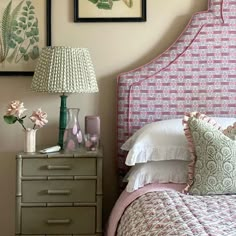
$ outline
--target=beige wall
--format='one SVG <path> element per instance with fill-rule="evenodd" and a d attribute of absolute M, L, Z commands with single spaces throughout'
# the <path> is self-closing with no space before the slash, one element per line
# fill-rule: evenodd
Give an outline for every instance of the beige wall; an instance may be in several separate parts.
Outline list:
<path fill-rule="evenodd" d="M 64 45 L 76 47 L 85 47 L 89 48 L 95 67 L 100 90 L 99 94 L 91 95 L 82 95 L 76 94 L 68 97 L 68 107 L 78 107 L 81 109 L 80 116 L 80 124 L 84 126 L 84 115 L 95 114 L 100 115 L 101 119 L 101 129 L 102 141 L 105 149 L 104 166 L 104 218 L 107 218 L 117 196 L 117 191 L 115 162 L 115 158 L 116 96 L 116 77 L 121 72 L 127 71 L 148 62 L 169 47 L 175 40 L 187 24 L 193 13 L 202 10 L 207 9 L 207 0 L 147 0 L 147 22 L 143 23 L 73 23 L 73 0 L 52 0 L 52 45 Z M 13 236 L 14 232 L 15 164 L 15 153 L 21 150 L 23 146 L 21 127 L 17 124 L 13 126 L 6 125 L 0 118 L 0 187 L 1 191 L 0 212 L 0 235 L 9 236 Z M 18 99 L 23 100 L 30 113 L 34 109 L 40 107 L 48 113 L 49 120 L 49 124 L 37 132 L 37 144 L 46 146 L 55 145 L 57 141 L 57 137 L 59 98 L 57 95 L 38 94 L 30 91 L 31 77 L 13 77 L 0 77 L 0 114 L 4 113 L 6 104 L 13 99 Z"/>

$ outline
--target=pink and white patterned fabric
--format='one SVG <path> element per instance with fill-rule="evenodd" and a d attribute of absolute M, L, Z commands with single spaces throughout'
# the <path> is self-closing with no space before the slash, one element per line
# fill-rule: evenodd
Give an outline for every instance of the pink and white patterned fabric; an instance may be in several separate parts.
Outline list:
<path fill-rule="evenodd" d="M 174 190 L 180 192 L 181 192 L 186 185 L 187 184 L 176 184 L 170 183 L 166 184 L 152 183 L 154 184 L 149 184 L 131 193 L 130 193 L 125 190 L 122 192 L 115 204 L 113 208 L 106 226 L 107 226 L 105 232 L 105 236 L 115 236 L 120 219 L 121 218 L 123 213 L 128 206 L 136 199 L 146 193 L 148 193 L 156 191 L 170 190 Z"/>
<path fill-rule="evenodd" d="M 146 65 L 129 72 L 123 73 L 118 76 L 117 85 L 118 88 L 117 95 L 118 104 L 117 109 L 117 138 L 118 166 L 121 179 L 127 171 L 125 164 L 126 153 L 119 148 L 131 135 L 145 124 L 164 119 L 182 118 L 186 112 L 197 111 L 212 116 L 235 117 L 236 113 L 236 0 L 211 0 L 209 3 L 208 11 L 198 13 L 193 16 L 183 33 L 169 49 Z"/>
<path fill-rule="evenodd" d="M 116 236 L 165 236 L 169 235 L 178 236 L 210 236 L 236 236 L 236 195 L 195 196 L 187 195 L 174 191 L 162 191 L 158 192 L 152 192 L 144 194 L 129 205 L 122 216 L 117 231 Z"/>

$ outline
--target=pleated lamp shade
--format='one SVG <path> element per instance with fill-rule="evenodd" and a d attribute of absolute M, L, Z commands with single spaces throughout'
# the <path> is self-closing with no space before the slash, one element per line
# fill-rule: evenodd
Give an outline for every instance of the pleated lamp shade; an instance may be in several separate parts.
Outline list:
<path fill-rule="evenodd" d="M 77 48 L 58 46 L 50 47 L 43 48 L 37 64 L 35 70 L 33 78 L 31 87 L 33 91 L 53 93 L 91 93 L 98 92 L 98 87 L 95 73 L 91 58 L 88 49 L 84 48 Z"/>
<path fill-rule="evenodd" d="M 66 114 L 67 107 L 66 105 L 67 93 L 91 93 L 98 92 L 98 87 L 97 83 L 94 69 L 90 55 L 88 49 L 84 48 L 76 48 L 60 46 L 56 46 L 50 47 L 43 48 L 37 63 L 32 81 L 31 88 L 34 91 L 40 92 L 55 93 L 61 93 L 60 97 L 61 97 L 60 115 L 59 122 L 59 136 L 58 143 L 63 149 L 63 137 L 66 126 L 67 119 Z"/>

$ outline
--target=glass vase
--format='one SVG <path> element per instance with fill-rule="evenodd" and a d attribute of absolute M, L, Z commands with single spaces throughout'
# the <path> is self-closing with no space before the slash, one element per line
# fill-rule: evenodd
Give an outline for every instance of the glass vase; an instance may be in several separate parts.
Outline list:
<path fill-rule="evenodd" d="M 24 130 L 24 152 L 36 152 L 36 135 L 37 129 L 33 129 L 27 128 L 28 129 Z"/>
<path fill-rule="evenodd" d="M 80 109 L 76 108 L 67 108 L 67 123 L 66 128 L 64 133 L 63 142 L 63 149 L 67 151 L 73 151 L 77 150 L 83 146 L 83 136 L 79 123 L 79 113 Z"/>

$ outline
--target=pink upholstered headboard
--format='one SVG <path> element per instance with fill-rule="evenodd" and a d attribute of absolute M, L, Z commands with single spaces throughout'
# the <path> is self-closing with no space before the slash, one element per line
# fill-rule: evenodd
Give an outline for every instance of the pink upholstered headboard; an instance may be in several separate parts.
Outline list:
<path fill-rule="evenodd" d="M 122 178 L 127 169 L 124 163 L 126 154 L 120 150 L 120 146 L 138 129 L 147 123 L 159 120 L 172 118 L 183 117 L 185 112 L 196 111 L 204 112 L 209 115 L 231 117 L 236 115 L 236 0 L 210 0 L 208 10 L 194 15 L 183 33 L 169 49 L 149 63 L 132 71 L 120 74 L 117 81 L 118 90 L 117 97 L 118 102 L 117 121 L 117 144 L 119 173 Z"/>

